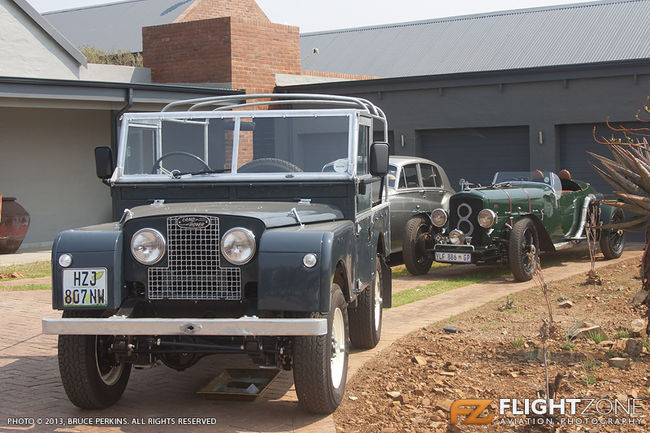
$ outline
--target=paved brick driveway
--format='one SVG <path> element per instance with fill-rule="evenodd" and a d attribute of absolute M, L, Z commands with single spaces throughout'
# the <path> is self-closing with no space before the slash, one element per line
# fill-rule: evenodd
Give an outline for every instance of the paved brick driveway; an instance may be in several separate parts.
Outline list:
<path fill-rule="evenodd" d="M 243 432 L 254 431 L 281 432 L 298 430 L 320 432 L 335 431 L 330 417 L 308 415 L 297 409 L 297 401 L 290 373 L 282 373 L 261 400 L 251 403 L 241 403 L 205 400 L 194 392 L 220 372 L 223 368 L 248 366 L 250 362 L 246 356 L 204 358 L 195 367 L 179 373 L 164 366 L 134 371 L 123 397 L 114 407 L 99 411 L 82 411 L 69 402 L 60 383 L 56 353 L 57 336 L 41 334 L 41 317 L 60 317 L 60 313 L 51 310 L 51 294 L 47 291 L 26 292 L 0 292 L 0 327 L 2 334 L 0 341 L 0 429 L 25 430 L 25 426 L 8 426 L 10 418 L 29 417 L 45 421 L 50 418 L 89 418 L 135 418 L 171 418 L 188 417 L 215 418 L 217 425 L 203 426 L 166 426 L 153 424 L 115 427 L 101 426 L 54 426 L 38 425 L 29 431 L 72 431 L 95 432 L 114 431 L 131 432 L 180 431 Z"/>

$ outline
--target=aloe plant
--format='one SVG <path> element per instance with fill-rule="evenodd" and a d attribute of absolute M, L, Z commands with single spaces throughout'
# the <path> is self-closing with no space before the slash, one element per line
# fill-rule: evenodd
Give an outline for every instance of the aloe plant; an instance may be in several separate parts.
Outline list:
<path fill-rule="evenodd" d="M 596 142 L 607 146 L 613 155 L 612 159 L 590 152 L 586 152 L 595 159 L 600 166 L 590 162 L 594 170 L 607 182 L 612 186 L 614 193 L 619 199 L 603 200 L 603 204 L 620 208 L 633 214 L 622 221 L 597 227 L 601 229 L 615 229 L 627 231 L 644 231 L 646 241 L 642 263 L 643 285 L 644 289 L 650 292 L 650 157 L 650 146 L 647 141 L 650 136 L 650 128 L 643 127 L 629 128 L 611 125 L 608 121 L 607 125 L 613 133 L 619 133 L 619 138 L 613 135 L 609 138 L 598 138 L 594 126 L 594 138 Z M 648 106 L 649 96 L 646 100 L 642 108 L 638 110 L 635 117 L 640 123 L 647 123 L 650 127 L 650 118 L 646 118 L 650 113 Z M 643 302 L 646 306 L 647 330 L 650 335 L 650 293 Z"/>

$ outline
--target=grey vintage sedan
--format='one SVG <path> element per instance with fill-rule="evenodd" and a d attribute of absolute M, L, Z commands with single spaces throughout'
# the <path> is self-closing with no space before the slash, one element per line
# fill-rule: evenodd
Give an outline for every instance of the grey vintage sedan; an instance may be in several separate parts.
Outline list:
<path fill-rule="evenodd" d="M 432 211 L 437 208 L 449 209 L 449 198 L 455 193 L 443 168 L 434 162 L 421 158 L 409 156 L 391 156 L 389 161 L 388 188 L 388 197 L 390 204 L 391 246 L 391 254 L 402 252 L 406 266 L 410 270 L 417 266 L 416 260 L 422 260 L 422 255 L 417 253 L 418 243 L 411 241 L 418 238 L 415 232 L 408 236 L 409 231 L 417 230 L 420 224 L 416 224 L 423 218 L 428 218 Z"/>

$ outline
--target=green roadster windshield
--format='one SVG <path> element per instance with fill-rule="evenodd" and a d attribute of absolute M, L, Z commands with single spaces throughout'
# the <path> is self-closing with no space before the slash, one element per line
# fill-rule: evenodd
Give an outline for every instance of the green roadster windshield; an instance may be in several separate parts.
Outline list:
<path fill-rule="evenodd" d="M 321 172 L 324 165 L 331 161 L 348 158 L 350 119 L 348 115 L 320 116 L 261 116 L 251 117 L 235 116 L 229 117 L 185 118 L 129 118 L 123 161 L 125 175 L 207 175 L 221 173 Z"/>
<path fill-rule="evenodd" d="M 514 184 L 512 185 L 537 183 L 544 184 L 552 188 L 557 194 L 561 193 L 561 182 L 558 176 L 554 172 L 550 171 L 532 170 L 534 171 L 502 171 L 496 173 L 493 180 L 493 184 L 497 185 L 502 184 Z"/>

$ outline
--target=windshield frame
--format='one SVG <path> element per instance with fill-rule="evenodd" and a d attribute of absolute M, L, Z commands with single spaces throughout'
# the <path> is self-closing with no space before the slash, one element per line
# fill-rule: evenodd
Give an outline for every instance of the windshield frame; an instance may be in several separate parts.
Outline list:
<path fill-rule="evenodd" d="M 501 185 L 508 184 L 516 186 L 519 185 L 524 185 L 537 184 L 546 186 L 552 189 L 555 194 L 560 195 L 562 190 L 561 182 L 558 176 L 555 172 L 550 170 L 541 171 L 545 178 L 547 174 L 550 181 L 536 180 L 531 179 L 527 180 L 509 180 L 497 182 L 497 178 L 500 173 L 505 174 L 519 174 L 517 173 L 526 174 L 529 176 L 536 170 L 506 170 L 504 171 L 499 171 L 495 172 L 492 183 L 494 185 Z"/>
<path fill-rule="evenodd" d="M 143 183 L 178 182 L 179 180 L 193 182 L 281 180 L 349 180 L 356 177 L 356 156 L 358 152 L 358 139 L 359 117 L 369 118 L 383 123 L 385 119 L 350 109 L 316 109 L 314 110 L 264 110 L 210 111 L 162 112 L 144 113 L 127 113 L 122 116 L 116 168 L 110 180 L 111 183 Z M 141 120 L 152 121 L 159 121 L 172 119 L 185 120 L 208 119 L 233 119 L 235 123 L 232 157 L 231 161 L 234 166 L 239 156 L 239 145 L 241 118 L 271 118 L 274 117 L 348 117 L 348 150 L 347 154 L 348 164 L 346 171 L 339 173 L 305 172 L 277 173 L 236 173 L 236 166 L 232 172 L 183 176 L 177 179 L 165 174 L 125 174 L 127 138 L 130 124 Z"/>

